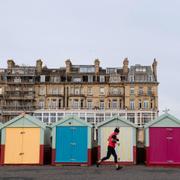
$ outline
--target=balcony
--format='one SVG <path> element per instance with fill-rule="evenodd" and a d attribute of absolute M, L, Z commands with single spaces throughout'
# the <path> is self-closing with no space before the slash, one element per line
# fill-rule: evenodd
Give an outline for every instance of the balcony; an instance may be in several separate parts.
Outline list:
<path fill-rule="evenodd" d="M 28 105 L 30 106 L 24 105 L 16 105 L 18 106 L 12 105 L 8 105 L 8 104 L 5 106 L 6 105 L 2 106 L 3 111 L 34 111 L 35 110 L 35 106 L 33 105 Z"/>
<path fill-rule="evenodd" d="M 71 93 L 70 92 L 69 97 L 85 97 L 85 94 L 81 93 Z"/>
<path fill-rule="evenodd" d="M 19 80 L 8 80 L 6 81 L 8 85 L 9 84 L 34 84 L 35 83 L 34 80 L 21 80 L 17 79 Z"/>
<path fill-rule="evenodd" d="M 124 96 L 124 94 L 120 91 L 116 92 L 110 91 L 107 96 L 111 97 L 115 97 Z"/>
<path fill-rule="evenodd" d="M 28 94 L 26 94 L 22 92 L 16 94 L 14 93 L 7 93 L 5 94 L 5 98 L 11 100 L 9 99 L 14 100 L 30 100 L 34 99 L 35 95 L 34 97 L 34 93 L 30 95 Z"/>
<path fill-rule="evenodd" d="M 155 92 L 150 91 L 148 92 L 139 92 L 138 91 L 137 96 L 155 96 Z"/>
<path fill-rule="evenodd" d="M 63 97 L 65 95 L 61 93 L 53 93 L 49 92 L 49 94 L 48 92 L 46 96 L 49 97 Z"/>
<path fill-rule="evenodd" d="M 16 88 L 9 88 L 9 87 L 4 90 L 7 92 L 35 92 L 35 89 L 33 88 L 18 88 L 20 87 Z"/>

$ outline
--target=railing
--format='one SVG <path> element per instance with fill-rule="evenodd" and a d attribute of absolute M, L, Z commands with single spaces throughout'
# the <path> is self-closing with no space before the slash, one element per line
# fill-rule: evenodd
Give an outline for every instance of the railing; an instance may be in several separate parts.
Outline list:
<path fill-rule="evenodd" d="M 35 92 L 35 90 L 33 87 L 32 89 L 28 88 L 6 88 L 5 91 L 8 92 Z"/>
<path fill-rule="evenodd" d="M 155 96 L 155 92 L 141 92 L 143 93 L 138 92 L 137 95 L 138 96 Z"/>
<path fill-rule="evenodd" d="M 35 83 L 34 79 L 33 81 L 29 81 L 23 80 L 19 81 L 7 80 L 7 82 L 6 80 L 7 84 L 34 84 Z"/>
<path fill-rule="evenodd" d="M 15 110 L 20 111 L 34 111 L 35 110 L 35 106 L 8 106 L 8 105 L 5 107 L 3 107 L 3 112 L 4 110 L 7 111 L 5 110 L 10 111 L 17 111 Z"/>
<path fill-rule="evenodd" d="M 59 109 L 55 110 L 49 109 L 44 109 L 42 110 L 38 110 L 34 111 L 34 116 L 35 116 L 42 121 L 48 124 L 58 121 L 67 116 L 75 115 L 81 119 L 94 125 L 96 125 L 101 122 L 109 119 L 113 117 L 114 116 L 119 116 L 126 120 L 131 122 L 141 127 L 148 122 L 153 120 L 154 119 L 158 116 L 158 111 L 150 111 L 152 110 L 146 111 L 140 111 L 120 110 L 92 110 L 82 109 L 80 110 L 76 109 L 72 110 Z"/>
<path fill-rule="evenodd" d="M 120 92 L 111 92 L 111 90 L 108 94 L 108 96 L 124 96 L 124 93 Z"/>
<path fill-rule="evenodd" d="M 83 96 L 84 98 L 85 94 L 81 93 L 76 93 L 78 94 L 74 93 L 70 93 L 69 96 L 73 97 L 74 95 L 74 97 Z"/>
<path fill-rule="evenodd" d="M 60 93 L 47 93 L 47 96 L 51 96 L 55 97 L 60 96 L 64 96 L 64 94 Z"/>
<path fill-rule="evenodd" d="M 27 100 L 31 99 L 29 100 L 34 99 L 35 96 L 33 95 L 25 95 L 22 93 L 19 94 L 18 95 L 16 94 L 5 94 L 5 98 L 8 99 L 14 99 L 19 100 L 17 99 L 22 99 L 26 100 L 27 98 Z"/>

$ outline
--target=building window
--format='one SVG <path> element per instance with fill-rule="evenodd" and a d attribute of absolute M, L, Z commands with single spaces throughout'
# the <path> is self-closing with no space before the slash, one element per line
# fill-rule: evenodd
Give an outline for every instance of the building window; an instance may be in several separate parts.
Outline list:
<path fill-rule="evenodd" d="M 80 67 L 79 72 L 82 73 L 94 73 L 95 71 L 95 67 L 93 66 L 87 66 L 83 67 Z"/>
<path fill-rule="evenodd" d="M 134 95 L 134 87 L 131 87 L 130 90 L 130 94 L 133 95 Z"/>
<path fill-rule="evenodd" d="M 48 106 L 49 109 L 56 109 L 57 107 L 57 100 L 55 99 L 53 99 L 49 101 Z"/>
<path fill-rule="evenodd" d="M 80 104 L 81 108 L 85 107 L 83 106 L 84 104 L 84 100 L 82 98 L 80 102 L 82 103 Z"/>
<path fill-rule="evenodd" d="M 109 82 L 112 83 L 116 83 L 121 82 L 121 77 L 119 75 L 114 74 L 110 75 L 110 77 Z"/>
<path fill-rule="evenodd" d="M 120 95 L 121 94 L 121 90 L 119 88 L 115 87 L 113 88 L 111 88 L 110 94 L 115 95 Z"/>
<path fill-rule="evenodd" d="M 104 87 L 100 87 L 100 95 L 104 95 L 105 94 L 104 89 Z"/>
<path fill-rule="evenodd" d="M 149 105 L 149 101 L 147 100 L 145 100 L 144 103 L 144 109 L 148 109 Z"/>
<path fill-rule="evenodd" d="M 100 82 L 105 82 L 105 76 L 101 75 L 100 76 Z"/>
<path fill-rule="evenodd" d="M 40 87 L 39 91 L 39 95 L 45 95 L 45 88 L 44 87 Z"/>
<path fill-rule="evenodd" d="M 78 77 L 74 77 L 73 80 L 73 82 L 82 82 L 82 78 Z"/>
<path fill-rule="evenodd" d="M 119 104 L 119 108 L 122 109 L 122 99 L 120 99 Z"/>
<path fill-rule="evenodd" d="M 134 82 L 134 76 L 132 75 L 131 74 L 129 78 L 130 82 Z"/>
<path fill-rule="evenodd" d="M 88 77 L 88 82 L 93 82 L 93 77 L 94 76 L 90 75 Z"/>
<path fill-rule="evenodd" d="M 51 76 L 50 79 L 51 82 L 55 83 L 59 83 L 60 81 L 60 77 L 58 76 Z"/>
<path fill-rule="evenodd" d="M 44 100 L 40 100 L 39 103 L 39 107 L 40 109 L 44 109 L 45 105 L 45 104 Z"/>
<path fill-rule="evenodd" d="M 137 67 L 136 70 L 136 72 L 146 72 L 146 68 L 144 67 Z"/>
<path fill-rule="evenodd" d="M 104 109 L 104 100 L 100 100 L 100 109 Z"/>
<path fill-rule="evenodd" d="M 108 106 L 110 109 L 111 105 L 111 100 L 108 100 Z"/>
<path fill-rule="evenodd" d="M 138 106 L 140 110 L 141 108 L 142 110 L 142 102 L 140 98 Z"/>
<path fill-rule="evenodd" d="M 112 109 L 117 109 L 117 100 L 113 99 L 112 102 Z"/>
<path fill-rule="evenodd" d="M 151 99 L 151 101 L 150 108 L 153 109 L 153 99 Z"/>
<path fill-rule="evenodd" d="M 148 76 L 148 81 L 152 82 L 153 80 L 153 76 L 151 75 Z"/>
<path fill-rule="evenodd" d="M 94 119 L 94 114 L 92 113 L 87 113 L 87 122 L 93 124 L 95 124 Z"/>
<path fill-rule="evenodd" d="M 143 87 L 139 87 L 139 95 L 143 95 Z"/>
<path fill-rule="evenodd" d="M 52 88 L 52 94 L 54 95 L 58 95 L 58 88 Z"/>
<path fill-rule="evenodd" d="M 41 75 L 40 78 L 40 82 L 45 82 L 45 75 Z"/>
<path fill-rule="evenodd" d="M 72 108 L 74 109 L 78 109 L 79 107 L 79 100 L 78 99 L 74 99 L 73 101 Z"/>
<path fill-rule="evenodd" d="M 130 103 L 130 109 L 133 110 L 135 109 L 134 104 L 134 100 L 131 100 Z"/>
<path fill-rule="evenodd" d="M 149 86 L 147 92 L 148 96 L 151 96 L 152 94 L 152 88 L 150 87 Z"/>
<path fill-rule="evenodd" d="M 107 74 L 116 74 L 117 72 L 117 68 L 107 68 L 106 71 Z"/>
<path fill-rule="evenodd" d="M 14 80 L 15 83 L 21 83 L 21 78 L 17 77 L 15 77 Z"/>
<path fill-rule="evenodd" d="M 127 116 L 127 118 L 130 122 L 135 123 L 135 117 L 134 113 L 128 113 Z"/>
<path fill-rule="evenodd" d="M 80 89 L 79 88 L 75 88 L 75 95 L 79 95 L 80 93 Z"/>
<path fill-rule="evenodd" d="M 92 95 L 93 94 L 92 87 L 88 87 L 87 92 L 88 95 Z"/>
<path fill-rule="evenodd" d="M 87 100 L 87 109 L 92 109 L 93 107 L 93 105 L 92 100 Z"/>
<path fill-rule="evenodd" d="M 56 113 L 50 113 L 50 122 L 52 123 L 56 122 Z"/>

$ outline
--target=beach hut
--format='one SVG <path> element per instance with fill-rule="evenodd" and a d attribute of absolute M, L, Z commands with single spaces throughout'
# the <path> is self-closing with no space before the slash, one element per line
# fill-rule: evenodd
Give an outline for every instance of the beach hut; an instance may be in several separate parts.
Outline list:
<path fill-rule="evenodd" d="M 108 138 L 110 135 L 114 130 L 117 126 L 120 130 L 120 132 L 118 136 L 117 137 L 119 138 L 119 142 L 117 146 L 116 145 L 116 150 L 118 158 L 118 163 L 121 164 L 135 164 L 136 162 L 136 125 L 135 125 L 130 122 L 129 121 L 117 116 L 113 117 L 107 121 L 101 123 L 98 127 L 98 159 L 100 159 L 105 156 L 107 152 Z M 111 156 L 112 157 L 108 160 L 103 162 L 103 164 L 112 164 L 114 161 L 113 157 Z"/>
<path fill-rule="evenodd" d="M 1 143 L 1 129 L 2 123 L 0 121 L 0 145 Z M 0 147 L 0 163 L 1 161 L 1 145 Z"/>
<path fill-rule="evenodd" d="M 146 157 L 146 164 L 149 165 L 172 165 L 172 166 L 176 165 L 180 165 L 180 120 L 168 113 L 165 113 L 156 119 L 152 121 L 145 126 L 145 137 Z"/>
<path fill-rule="evenodd" d="M 45 145 L 47 146 L 50 142 L 50 132 L 48 129 L 46 132 L 46 126 L 40 121 L 34 117 L 31 116 L 23 113 L 2 125 L 0 129 L 1 129 L 1 164 L 43 164 L 44 162 L 44 151 Z M 45 137 L 46 135 L 46 139 L 45 141 Z"/>
<path fill-rule="evenodd" d="M 66 117 L 63 119 L 57 122 L 52 125 L 52 164 L 62 164 L 67 165 L 65 164 L 76 165 L 91 165 L 92 163 L 92 151 L 94 138 L 93 137 L 93 130 L 92 125 L 89 124 L 75 116 L 69 116 L 71 117 Z"/>

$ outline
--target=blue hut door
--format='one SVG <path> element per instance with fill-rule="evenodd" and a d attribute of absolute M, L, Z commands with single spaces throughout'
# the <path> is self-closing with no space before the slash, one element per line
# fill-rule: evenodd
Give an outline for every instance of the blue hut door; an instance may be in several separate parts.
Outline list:
<path fill-rule="evenodd" d="M 56 130 L 56 162 L 78 162 L 76 163 L 83 162 L 87 162 L 88 153 L 87 152 L 87 127 L 73 126 L 69 127 L 57 127 Z"/>

